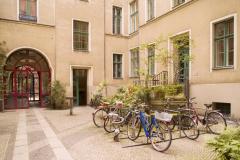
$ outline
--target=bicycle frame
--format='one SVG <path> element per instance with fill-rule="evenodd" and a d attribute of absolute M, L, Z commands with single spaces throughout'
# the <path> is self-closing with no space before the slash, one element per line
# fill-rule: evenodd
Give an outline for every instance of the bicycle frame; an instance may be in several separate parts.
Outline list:
<path fill-rule="evenodd" d="M 208 114 L 211 112 L 214 112 L 212 111 L 209 112 L 209 110 L 207 107 L 204 112 L 204 117 L 202 118 L 200 118 L 196 110 L 197 109 L 193 107 L 193 103 L 195 102 L 191 101 L 190 102 L 189 104 L 190 112 L 192 112 L 191 116 L 196 124 L 198 125 L 199 122 L 203 125 L 207 124 L 206 123 L 206 119 Z"/>
<path fill-rule="evenodd" d="M 145 113 L 141 111 L 140 112 L 139 116 L 140 118 L 141 126 L 143 127 L 146 137 L 150 138 L 150 133 L 152 129 L 152 125 L 157 125 L 156 121 L 155 116 L 151 115 L 150 118 L 151 116 L 151 121 L 150 125 L 149 123 L 146 119 Z"/>

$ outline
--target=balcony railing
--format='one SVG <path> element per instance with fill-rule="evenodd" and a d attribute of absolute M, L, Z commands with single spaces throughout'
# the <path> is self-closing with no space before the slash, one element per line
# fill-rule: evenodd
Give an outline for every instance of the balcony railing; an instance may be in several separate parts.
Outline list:
<path fill-rule="evenodd" d="M 168 84 L 168 72 L 166 71 L 162 71 L 162 72 L 153 76 L 152 77 L 151 79 L 147 81 L 143 80 L 134 80 L 133 83 L 135 85 L 139 85 L 143 86 L 148 85 L 146 86 L 152 87 L 161 85 L 165 85 Z"/>

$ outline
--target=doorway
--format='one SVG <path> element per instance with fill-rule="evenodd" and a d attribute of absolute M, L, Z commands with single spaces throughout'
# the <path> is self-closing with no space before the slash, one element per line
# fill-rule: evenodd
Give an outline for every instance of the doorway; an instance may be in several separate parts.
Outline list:
<path fill-rule="evenodd" d="M 75 106 L 80 106 L 87 105 L 87 80 L 88 70 L 86 69 L 73 69 L 73 95 L 74 101 L 73 101 Z"/>
<path fill-rule="evenodd" d="M 5 108 L 8 109 L 24 108 L 28 108 L 32 106 L 37 107 L 45 107 L 48 103 L 48 98 L 50 94 L 50 89 L 49 89 L 51 82 L 51 72 L 49 67 L 48 62 L 45 58 L 40 52 L 33 49 L 19 49 L 10 54 L 7 59 L 4 68 L 5 76 L 4 78 L 6 85 L 4 92 L 4 100 Z"/>

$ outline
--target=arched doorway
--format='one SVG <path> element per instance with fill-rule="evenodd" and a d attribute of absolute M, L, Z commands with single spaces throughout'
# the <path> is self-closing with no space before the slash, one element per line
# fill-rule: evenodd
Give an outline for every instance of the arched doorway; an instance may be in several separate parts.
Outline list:
<path fill-rule="evenodd" d="M 7 82 L 4 100 L 5 108 L 9 109 L 16 108 L 28 108 L 32 106 L 36 106 L 43 107 L 47 104 L 49 97 L 50 93 L 51 75 L 51 71 L 48 63 L 46 59 L 40 52 L 33 49 L 20 49 L 15 51 L 8 56 L 4 69 L 8 76 L 6 76 L 5 81 Z"/>

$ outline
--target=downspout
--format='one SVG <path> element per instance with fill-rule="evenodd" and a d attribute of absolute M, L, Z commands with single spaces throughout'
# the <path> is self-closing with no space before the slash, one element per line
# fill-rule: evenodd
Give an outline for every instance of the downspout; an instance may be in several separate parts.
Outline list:
<path fill-rule="evenodd" d="M 105 84 L 107 79 L 106 70 L 106 36 L 105 38 L 106 29 L 105 25 L 106 21 L 106 0 L 104 0 L 104 82 Z M 107 91 L 107 86 L 106 84 L 105 91 L 105 93 L 106 97 L 108 92 Z"/>

